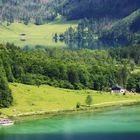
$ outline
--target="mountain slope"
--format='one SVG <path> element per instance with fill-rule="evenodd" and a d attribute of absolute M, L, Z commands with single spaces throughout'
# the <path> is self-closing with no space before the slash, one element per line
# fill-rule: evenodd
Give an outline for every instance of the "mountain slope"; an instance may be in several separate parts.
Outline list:
<path fill-rule="evenodd" d="M 7 21 L 10 23 L 17 21 L 23 22 L 27 25 L 30 21 L 31 22 L 38 24 L 43 24 L 49 20 L 54 20 L 59 14 L 65 17 L 69 20 L 85 18 L 85 17 L 90 18 L 96 18 L 96 19 L 105 17 L 113 19 L 115 18 L 119 19 L 127 16 L 136 10 L 140 8 L 140 1 L 138 0 L 115 0 L 117 1 L 111 0 L 29 0 L 0 0 L 0 22 Z"/>
<path fill-rule="evenodd" d="M 13 93 L 14 99 L 13 107 L 12 105 L 9 109 L 0 109 L 1 112 L 9 116 L 13 116 L 17 115 L 17 112 L 12 111 L 15 109 L 19 111 L 18 115 L 24 116 L 29 115 L 38 114 L 42 114 L 46 112 L 62 111 L 67 110 L 71 110 L 76 109 L 76 105 L 79 101 L 82 105 L 85 105 L 85 100 L 87 96 L 87 95 L 91 95 L 94 99 L 94 104 L 99 104 L 96 106 L 102 106 L 102 107 L 108 104 L 109 105 L 115 105 L 120 104 L 121 101 L 127 103 L 134 101 L 139 98 L 139 95 L 131 95 L 131 97 L 128 95 L 125 96 L 121 95 L 117 96 L 111 95 L 109 94 L 111 93 L 103 92 L 103 94 L 99 94 L 95 91 L 91 90 L 72 90 L 60 88 L 50 87 L 52 86 L 43 85 L 38 88 L 37 86 L 33 86 L 15 83 L 10 83 L 10 87 Z"/>
<path fill-rule="evenodd" d="M 83 0 L 63 0 L 64 2 L 65 3 L 61 4 L 60 9 L 59 9 L 61 13 L 69 19 L 78 19 L 86 17 L 89 18 L 93 17 L 94 18 L 98 18 L 107 17 L 105 16 L 112 18 L 121 18 L 127 16 L 139 8 L 140 8 L 140 1 L 138 0 L 118 0 Z"/>
<path fill-rule="evenodd" d="M 134 12 L 130 15 L 121 20 L 117 21 L 111 28 L 104 31 L 101 37 L 102 40 L 110 40 L 122 43 L 128 42 L 139 43 L 140 39 L 140 25 L 139 27 L 140 23 L 140 9 L 138 9 L 138 10 Z"/>
<path fill-rule="evenodd" d="M 48 5 L 52 0 L 19 0 L 0 0 L 0 20 L 1 22 L 6 21 L 10 23 L 14 22 L 15 21 L 20 21 L 26 23 L 24 24 L 28 24 L 28 22 L 33 22 L 37 24 L 42 24 L 47 21 L 47 20 L 52 19 L 55 17 L 53 13 L 50 9 Z"/>

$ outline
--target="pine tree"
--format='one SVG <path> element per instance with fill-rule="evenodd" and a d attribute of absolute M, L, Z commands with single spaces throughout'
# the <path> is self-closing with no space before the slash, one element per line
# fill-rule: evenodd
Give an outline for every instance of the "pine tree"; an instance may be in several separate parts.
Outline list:
<path fill-rule="evenodd" d="M 1 59 L 0 61 L 0 108 L 8 107 L 12 104 L 13 100 L 12 93 L 11 95 L 11 90 L 9 88 L 7 80 L 3 66 Z"/>

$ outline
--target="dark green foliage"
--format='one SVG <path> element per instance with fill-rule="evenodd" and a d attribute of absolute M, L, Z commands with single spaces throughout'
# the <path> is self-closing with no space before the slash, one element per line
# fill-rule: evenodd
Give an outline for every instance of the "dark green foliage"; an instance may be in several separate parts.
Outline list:
<path fill-rule="evenodd" d="M 76 105 L 76 107 L 78 110 L 81 106 L 82 105 L 78 102 Z"/>
<path fill-rule="evenodd" d="M 131 57 L 131 63 L 130 61 L 131 67 L 133 67 L 132 64 L 132 62 L 134 66 L 135 64 L 139 65 L 140 63 L 140 46 L 138 45 L 134 46 L 133 46 L 121 48 L 116 49 L 114 48 L 109 50 L 109 52 L 110 56 L 118 61 L 121 61 L 123 59 L 130 59 Z"/>
<path fill-rule="evenodd" d="M 130 14 L 134 11 L 140 7 L 140 1 L 138 0 L 119 0 L 113 1 L 115 0 L 62 0 L 65 1 L 62 5 L 62 2 L 58 8 L 61 14 L 67 17 L 67 19 L 79 19 L 87 17 L 88 18 L 101 18 L 105 17 L 114 18 L 119 18 L 124 17 Z"/>
<path fill-rule="evenodd" d="M 13 100 L 13 98 L 11 94 L 11 90 L 9 89 L 7 80 L 3 66 L 3 64 L 1 60 L 0 61 L 0 108 L 8 107 L 12 104 Z"/>
<path fill-rule="evenodd" d="M 139 92 L 140 94 L 140 73 L 136 73 L 138 74 L 132 74 L 128 80 L 127 87 L 128 90 L 135 92 Z"/>
<path fill-rule="evenodd" d="M 65 17 L 69 20 L 78 19 L 88 18 L 101 19 L 105 17 L 112 19 L 119 19 L 127 16 L 136 10 L 140 7 L 140 3 L 139 0 L 122 0 L 124 1 L 119 0 L 115 1 L 111 0 L 0 0 L 0 22 L 7 21 L 7 25 L 16 21 L 23 22 L 26 26 L 29 22 L 33 22 L 38 25 L 43 24 L 47 22 L 52 20 L 57 19 L 58 15 L 61 15 Z M 138 26 L 134 22 L 134 26 L 137 28 Z M 139 20 L 137 20 L 137 23 L 139 23 Z"/>
<path fill-rule="evenodd" d="M 139 24 L 140 20 L 140 9 L 137 10 L 130 15 L 120 20 L 112 20 L 108 18 L 96 19 L 87 19 L 85 18 L 81 20 L 80 21 L 77 28 L 74 28 L 70 27 L 63 35 L 63 37 L 65 41 L 68 46 L 73 46 L 75 45 L 79 47 L 77 48 L 94 48 L 95 50 L 96 45 L 96 41 L 98 43 L 100 43 L 100 45 L 97 44 L 97 46 L 105 46 L 106 43 L 108 46 L 112 46 L 113 44 L 117 46 L 118 45 L 127 46 L 131 44 L 139 44 L 140 42 L 140 28 Z"/>
<path fill-rule="evenodd" d="M 11 44 L 7 44 L 6 46 L 1 46 L 0 51 L 0 55 L 4 63 L 4 69 L 6 74 L 5 74 L 9 82 L 20 82 L 26 84 L 37 85 L 38 87 L 42 84 L 46 84 L 57 87 L 73 89 L 92 89 L 101 91 L 104 90 L 109 91 L 110 87 L 114 85 L 121 85 L 130 89 L 133 89 L 128 87 L 128 81 L 130 80 L 131 74 L 130 72 L 131 70 L 132 61 L 136 63 L 136 66 L 140 60 L 140 55 L 139 51 L 138 46 L 130 48 L 115 49 L 111 49 L 107 51 L 99 50 L 88 50 L 84 49 L 78 50 L 72 51 L 74 50 L 52 49 L 31 49 L 26 52 L 18 48 Z M 134 88 L 136 91 L 136 87 L 138 87 L 138 83 L 136 83 Z"/>
<path fill-rule="evenodd" d="M 101 39 L 105 42 L 110 40 L 121 44 L 139 44 L 140 40 L 139 32 L 140 30 L 140 25 L 139 27 L 140 21 L 140 9 L 138 9 L 138 10 L 134 12 L 128 16 L 123 19 L 118 21 L 109 28 L 104 30 L 104 32 L 103 30 L 100 36 L 100 40 Z"/>
<path fill-rule="evenodd" d="M 106 18 L 98 20 L 91 19 L 87 19 L 85 18 L 81 20 L 80 20 L 78 25 L 77 28 L 71 28 L 73 27 L 68 28 L 66 32 L 64 33 L 63 34 L 63 39 L 68 46 L 72 46 L 73 47 L 75 45 L 79 47 L 77 48 L 87 48 L 91 49 L 96 46 L 96 41 L 98 44 L 98 36 L 100 36 L 103 30 L 103 26 L 104 28 L 107 24 L 112 23 L 112 21 Z"/>
<path fill-rule="evenodd" d="M 140 92 L 140 88 L 139 84 L 140 86 L 139 80 L 140 82 L 140 73 L 132 74 L 134 73 L 130 74 L 130 69 L 132 72 L 135 68 L 137 64 L 138 66 L 140 63 L 140 47 L 138 44 L 137 46 L 125 47 L 126 48 L 110 49 L 109 52 L 110 56 L 118 61 L 122 61 L 120 62 L 124 65 L 122 65 L 119 71 L 118 78 L 119 76 L 120 83 L 124 83 L 122 84 L 125 88 L 126 86 L 128 90 L 135 92 Z M 130 63 L 129 64 L 126 60 L 130 60 L 131 59 Z M 125 59 L 125 62 L 124 60 Z"/>
<path fill-rule="evenodd" d="M 118 73 L 118 77 L 119 83 L 118 81 L 119 85 L 120 85 L 124 87 L 126 87 L 127 82 L 129 74 L 129 70 L 127 64 L 123 64 L 120 68 Z"/>
<path fill-rule="evenodd" d="M 26 26 L 29 22 L 32 22 L 38 25 L 42 24 L 54 19 L 56 17 L 56 13 L 54 12 L 54 8 L 53 8 L 56 3 L 51 4 L 49 3 L 53 0 L 0 0 L 0 21 L 2 22 L 7 21 L 7 25 L 14 22 L 15 21 L 23 22 Z"/>

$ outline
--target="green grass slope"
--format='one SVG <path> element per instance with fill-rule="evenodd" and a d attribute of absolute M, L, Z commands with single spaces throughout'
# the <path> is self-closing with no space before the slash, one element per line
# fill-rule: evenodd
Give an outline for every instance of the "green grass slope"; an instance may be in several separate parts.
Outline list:
<path fill-rule="evenodd" d="M 0 43 L 8 43 L 6 42 L 14 43 L 17 45 L 22 47 L 27 45 L 30 46 L 34 46 L 39 45 L 51 47 L 65 47 L 65 44 L 63 43 L 56 43 L 52 41 L 52 38 L 55 33 L 62 33 L 66 31 L 66 29 L 70 27 L 70 26 L 75 27 L 77 24 L 77 22 L 73 22 L 73 21 L 68 23 L 66 22 L 56 22 L 50 23 L 43 25 L 39 25 L 39 26 L 32 24 L 26 25 L 19 23 L 14 23 L 9 26 L 4 25 L 0 25 Z M 21 41 L 22 37 L 21 38 L 20 34 L 27 34 L 26 38 L 25 36 L 26 41 Z"/>
<path fill-rule="evenodd" d="M 75 109 L 76 107 L 77 102 L 79 102 L 83 105 L 85 105 L 85 101 L 88 94 L 90 94 L 93 98 L 93 102 L 94 106 L 105 105 L 104 103 L 117 104 L 122 101 L 124 102 L 135 101 L 140 99 L 140 95 L 125 95 L 127 96 L 120 95 L 116 95 L 104 92 L 102 93 L 96 91 L 88 90 L 73 90 L 57 88 L 49 86 L 43 85 L 39 87 L 35 86 L 14 83 L 9 85 L 12 90 L 14 101 L 13 106 L 7 109 L 0 109 L 0 112 L 7 115 L 12 116 L 20 115 L 24 113 L 28 113 L 41 111 L 48 112 L 58 111 L 69 110 Z"/>

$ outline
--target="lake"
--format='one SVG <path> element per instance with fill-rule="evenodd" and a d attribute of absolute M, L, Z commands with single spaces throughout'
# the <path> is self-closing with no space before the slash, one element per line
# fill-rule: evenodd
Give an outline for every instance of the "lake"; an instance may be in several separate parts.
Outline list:
<path fill-rule="evenodd" d="M 125 44 L 121 44 L 114 42 L 103 42 L 99 40 L 95 41 L 78 41 L 78 40 L 76 41 L 67 43 L 63 41 L 54 41 L 53 39 L 39 38 L 31 38 L 26 40 L 22 40 L 18 38 L 5 38 L 7 39 L 0 38 L 0 44 L 6 44 L 8 42 L 12 44 L 12 43 L 24 49 L 25 50 L 35 49 L 52 48 L 59 48 L 74 50 L 85 49 L 89 49 L 93 50 L 97 49 L 101 49 L 105 50 L 104 49 L 113 48 L 124 47 L 128 45 Z"/>
<path fill-rule="evenodd" d="M 124 107 L 116 109 L 110 111 L 110 110 L 102 112 L 94 113 L 90 113 L 71 115 L 59 116 L 47 119 L 37 120 L 35 120 L 23 122 L 18 123 L 13 126 L 9 127 L 1 127 L 0 130 L 0 140 L 136 140 L 140 139 L 140 106 L 134 106 L 132 107 Z"/>

